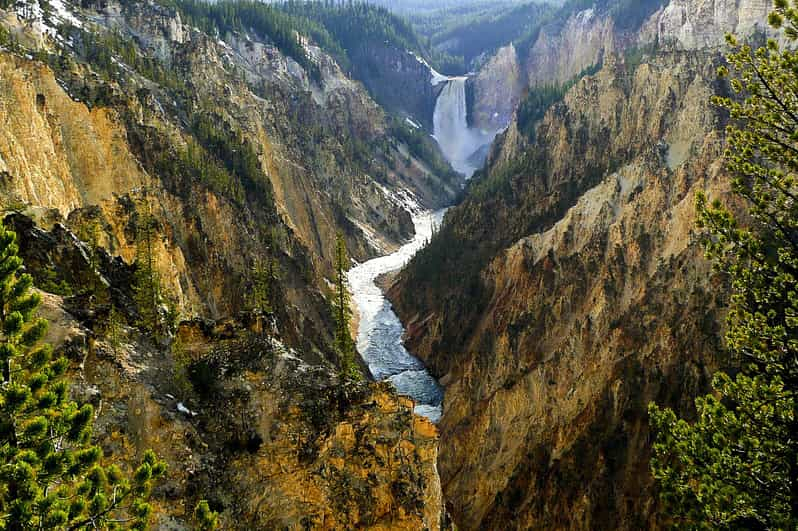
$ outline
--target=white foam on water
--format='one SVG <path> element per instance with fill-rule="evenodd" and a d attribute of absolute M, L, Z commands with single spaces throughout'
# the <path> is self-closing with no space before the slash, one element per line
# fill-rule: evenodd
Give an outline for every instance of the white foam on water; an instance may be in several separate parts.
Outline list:
<path fill-rule="evenodd" d="M 445 156 L 455 170 L 470 178 L 478 168 L 478 163 L 476 153 L 493 141 L 498 131 L 489 132 L 476 128 L 469 127 L 467 117 L 466 82 L 468 77 L 446 77 L 446 84 L 438 97 L 433 115 L 434 136 Z"/>
<path fill-rule="evenodd" d="M 351 269 L 347 276 L 360 319 L 357 340 L 357 348 L 376 379 L 391 381 L 400 394 L 411 397 L 416 403 L 416 413 L 427 417 L 434 422 L 439 421 L 442 411 L 443 389 L 428 372 L 420 361 L 408 352 L 401 341 L 405 329 L 382 292 L 375 282 L 379 276 L 400 269 L 428 242 L 432 235 L 434 227 L 440 224 L 445 211 L 431 212 L 420 212 L 416 209 L 413 214 L 416 235 L 411 241 L 392 254 L 370 260 Z"/>

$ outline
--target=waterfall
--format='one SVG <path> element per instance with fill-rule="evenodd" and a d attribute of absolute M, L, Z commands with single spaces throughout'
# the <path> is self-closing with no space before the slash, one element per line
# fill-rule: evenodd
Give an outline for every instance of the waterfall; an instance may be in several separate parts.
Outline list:
<path fill-rule="evenodd" d="M 467 77 L 445 77 L 433 71 L 433 84 L 446 83 L 437 100 L 433 117 L 434 135 L 443 153 L 452 165 L 455 170 L 470 178 L 480 164 L 478 151 L 492 141 L 496 133 L 490 133 L 476 129 L 469 128 L 467 118 L 466 85 Z"/>

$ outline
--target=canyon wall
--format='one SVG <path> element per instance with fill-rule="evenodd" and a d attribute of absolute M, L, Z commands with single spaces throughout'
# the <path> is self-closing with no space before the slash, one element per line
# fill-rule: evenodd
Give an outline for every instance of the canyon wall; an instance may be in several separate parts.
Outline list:
<path fill-rule="evenodd" d="M 409 266 L 391 295 L 406 324 L 409 349 L 423 358 L 446 387 L 439 469 L 454 519 L 463 529 L 510 528 L 641 529 L 658 524 L 648 465 L 649 445 L 646 406 L 652 399 L 689 414 L 691 398 L 706 388 L 719 351 L 719 307 L 723 305 L 724 282 L 711 274 L 695 232 L 694 196 L 698 189 L 723 198 L 726 188 L 720 157 L 722 118 L 706 104 L 714 89 L 715 58 L 702 54 L 673 54 L 645 63 L 631 72 L 622 64 L 608 64 L 597 76 L 584 79 L 539 123 L 536 142 L 507 167 L 491 168 L 492 175 L 471 189 L 470 199 L 450 213 L 438 237 Z"/>
<path fill-rule="evenodd" d="M 503 128 L 511 121 L 512 115 L 520 100 L 525 82 L 524 76 L 521 70 L 515 46 L 511 44 L 500 49 L 482 66 L 474 77 L 470 79 L 473 101 L 469 123 L 473 126 L 488 131 L 495 131 Z"/>
<path fill-rule="evenodd" d="M 437 469 L 437 430 L 412 414 L 413 405 L 382 384 L 340 382 L 331 335 L 334 326 L 327 296 L 335 236 L 343 233 L 350 254 L 359 261 L 397 247 L 413 234 L 407 196 L 432 209 L 449 203 L 461 186 L 452 172 L 437 173 L 360 83 L 349 78 L 326 52 L 307 40 L 303 47 L 319 71 L 312 75 L 263 36 L 233 32 L 220 39 L 183 22 L 178 12 L 154 2 L 64 3 L 63 10 L 43 18 L 31 9 L 0 10 L 0 213 L 19 235 L 21 253 L 38 286 L 46 290 L 42 314 L 52 322 L 49 340 L 72 360 L 73 395 L 97 410 L 95 437 L 109 459 L 132 462 L 150 447 L 168 462 L 171 473 L 154 494 L 156 528 L 188 530 L 195 501 L 207 497 L 228 530 L 281 527 L 439 529 L 444 517 Z M 136 296 L 136 261 L 143 233 L 152 231 L 151 249 L 165 301 L 154 310 L 177 329 L 162 333 L 146 332 Z M 253 309 L 257 267 L 275 264 L 267 309 Z"/>
<path fill-rule="evenodd" d="M 377 101 L 387 110 L 407 115 L 424 126 L 427 130 L 432 131 L 432 118 L 436 100 L 441 88 L 431 85 L 432 76 L 429 66 L 409 51 L 397 49 L 387 45 L 357 49 L 352 61 L 357 65 L 357 75 Z"/>
<path fill-rule="evenodd" d="M 486 171 L 469 186 L 465 202 L 449 212 L 439 233 L 398 278 L 389 295 L 407 327 L 408 349 L 421 356 L 446 388 L 439 467 L 449 508 L 459 528 L 642 529 L 663 527 L 648 463 L 651 439 L 646 409 L 651 400 L 674 408 L 684 417 L 693 415 L 693 398 L 707 390 L 712 372 L 731 362 L 723 355 L 721 338 L 728 288 L 705 259 L 695 223 L 695 194 L 700 190 L 715 198 L 730 200 L 722 159 L 726 115 L 710 105 L 710 96 L 725 89 L 715 76 L 723 54 L 717 47 L 726 31 L 752 32 L 764 26 L 767 2 L 673 2 L 645 17 L 639 27 L 620 29 L 609 8 L 570 15 L 562 26 L 543 28 L 524 65 L 531 83 L 564 82 L 598 61 L 604 67 L 578 81 L 526 135 L 514 121 L 493 146 Z M 644 46 L 640 54 L 623 53 Z"/>

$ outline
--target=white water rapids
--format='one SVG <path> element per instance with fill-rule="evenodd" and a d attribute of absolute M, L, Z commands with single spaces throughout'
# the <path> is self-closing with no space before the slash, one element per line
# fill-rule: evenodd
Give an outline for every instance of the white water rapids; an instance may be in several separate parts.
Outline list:
<path fill-rule="evenodd" d="M 442 411 L 443 390 L 436 380 L 429 374 L 421 362 L 407 351 L 402 342 L 403 326 L 393 310 L 391 305 L 375 282 L 380 275 L 400 269 L 429 241 L 434 227 L 440 224 L 445 210 L 433 213 L 425 212 L 414 214 L 415 238 L 392 254 L 370 260 L 351 269 L 347 274 L 355 305 L 360 317 L 357 340 L 358 350 L 377 380 L 390 380 L 400 394 L 411 397 L 416 403 L 415 412 L 435 422 L 439 421 Z"/>

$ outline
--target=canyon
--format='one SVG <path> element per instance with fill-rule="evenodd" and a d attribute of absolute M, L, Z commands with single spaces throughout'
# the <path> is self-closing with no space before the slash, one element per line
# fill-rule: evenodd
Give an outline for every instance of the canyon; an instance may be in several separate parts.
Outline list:
<path fill-rule="evenodd" d="M 716 369 L 730 367 L 721 342 L 730 287 L 706 259 L 696 225 L 695 194 L 729 201 L 731 196 L 723 155 L 728 115 L 710 104 L 710 97 L 728 89 L 717 77 L 727 32 L 757 37 L 766 32 L 769 0 L 598 0 L 590 7 L 570 1 L 536 11 L 534 28 L 484 50 L 460 71 L 389 11 L 363 6 L 261 7 L 249 22 L 192 2 L 27 0 L 0 4 L 0 211 L 20 240 L 20 254 L 45 299 L 40 313 L 51 322 L 47 340 L 69 356 L 73 396 L 97 409 L 94 434 L 106 457 L 130 465 L 150 447 L 167 462 L 171 473 L 153 492 L 153 528 L 190 529 L 195 503 L 206 498 L 226 529 L 656 529 L 667 527 L 649 465 L 652 437 L 646 412 L 649 402 L 667 405 L 689 419 Z M 360 379 L 345 377 L 332 304 L 338 237 L 345 243 Z M 144 231 L 153 230 L 152 254 L 164 295 L 157 312 L 172 323 L 161 337 L 144 328 L 136 284 Z M 269 272 L 267 308 L 253 301 L 263 285 L 264 264 Z"/>

